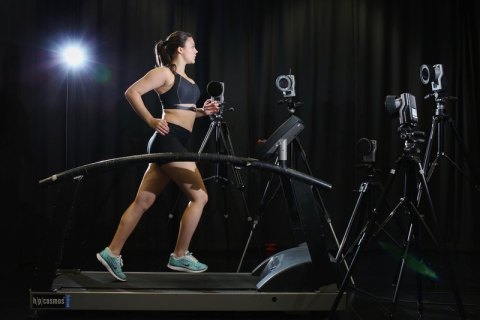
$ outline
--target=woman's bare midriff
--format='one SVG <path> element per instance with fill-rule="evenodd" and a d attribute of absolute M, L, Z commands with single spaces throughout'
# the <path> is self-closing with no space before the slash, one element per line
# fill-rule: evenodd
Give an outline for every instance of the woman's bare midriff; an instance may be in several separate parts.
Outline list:
<path fill-rule="evenodd" d="M 164 114 L 163 119 L 170 123 L 178 125 L 186 129 L 191 132 L 192 132 L 195 119 L 196 113 L 189 110 L 169 109 L 164 109 Z M 182 104 L 182 106 L 191 107 L 197 107 L 193 104 Z"/>

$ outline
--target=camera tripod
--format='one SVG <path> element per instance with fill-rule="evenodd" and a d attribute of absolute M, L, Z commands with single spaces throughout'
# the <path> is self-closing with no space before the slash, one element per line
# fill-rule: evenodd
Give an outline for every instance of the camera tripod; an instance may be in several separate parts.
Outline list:
<path fill-rule="evenodd" d="M 455 97 L 446 97 L 444 93 L 437 91 L 424 97 L 427 99 L 434 96 L 437 106 L 435 113 L 432 117 L 432 125 L 425 153 L 425 156 L 423 166 L 426 172 L 426 181 L 428 182 L 432 176 L 436 167 L 438 166 L 440 161 L 445 158 L 464 176 L 473 184 L 478 191 L 480 191 L 479 179 L 474 170 L 468 157 L 468 153 L 465 145 L 462 141 L 459 134 L 454 121 L 447 113 L 444 101 L 449 100 L 455 101 L 459 99 Z M 455 137 L 460 146 L 466 161 L 473 175 L 473 179 L 467 176 L 465 172 L 461 170 L 459 166 L 445 153 L 444 146 L 444 132 L 445 122 L 447 122 L 451 127 Z M 435 138 L 435 134 L 437 134 L 437 155 L 433 162 L 429 163 L 433 143 Z M 420 202 L 422 189 L 420 185 L 417 201 Z"/>
<path fill-rule="evenodd" d="M 367 181 L 361 183 L 359 189 L 354 191 L 359 192 L 359 195 L 342 240 L 339 246 L 335 261 L 341 263 L 351 252 L 359 240 L 367 225 L 363 227 L 361 232 L 353 242 L 347 251 L 343 253 L 344 247 L 351 231 L 352 226 L 358 213 L 361 208 L 365 208 L 365 212 L 370 212 L 374 207 L 375 192 L 379 194 L 384 191 L 382 184 L 375 180 L 375 173 L 380 170 L 376 170 L 374 163 L 364 163 L 355 167 L 360 168 L 365 168 L 367 172 Z M 384 228 L 383 231 L 398 247 L 402 248 L 402 245 L 398 243 L 394 237 L 390 235 Z M 355 285 L 353 278 L 350 278 L 352 285 Z M 387 198 L 388 205 L 392 211 L 393 210 Z M 378 222 L 374 223 L 379 226 Z M 339 259 L 341 255 L 343 259 Z"/>
<path fill-rule="evenodd" d="M 244 192 L 243 193 L 244 185 L 240 172 L 240 168 L 230 164 L 234 176 L 235 182 L 229 180 L 228 176 L 227 163 L 215 163 L 215 175 L 202 179 L 206 181 L 214 179 L 220 186 L 222 190 L 223 202 L 223 215 L 225 219 L 225 227 L 228 261 L 230 265 L 230 249 L 228 223 L 227 201 L 226 197 L 229 184 L 234 184 L 241 192 L 243 202 L 248 217 L 248 221 L 252 221 L 248 208 Z M 226 154 L 230 156 L 235 156 L 233 146 L 227 124 L 223 119 L 224 109 L 224 103 L 220 101 L 219 105 L 220 111 L 216 114 L 210 116 L 211 122 L 209 128 L 199 149 L 198 154 L 202 153 L 214 130 L 215 130 L 215 146 L 217 154 Z M 164 228 L 164 235 L 173 216 L 177 206 L 182 196 L 180 192 L 168 217 L 169 218 Z"/>
<path fill-rule="evenodd" d="M 400 137 L 405 140 L 405 145 L 402 156 L 397 159 L 385 186 L 385 187 L 378 199 L 374 209 L 370 213 L 367 223 L 359 238 L 353 258 L 351 262 L 350 267 L 341 285 L 337 296 L 326 319 L 331 319 L 336 310 L 344 292 L 349 278 L 352 274 L 355 268 L 362 251 L 370 242 L 385 226 L 401 206 L 405 208 L 410 218 L 410 224 L 408 233 L 405 242 L 405 250 L 403 254 L 399 274 L 397 280 L 390 317 L 394 315 L 403 276 L 404 267 L 408 258 L 408 252 L 412 243 L 415 254 L 420 256 L 420 223 L 422 224 L 440 251 L 442 256 L 460 315 L 462 319 L 466 319 L 466 315 L 463 307 L 450 262 L 446 256 L 438 222 L 436 216 L 432 199 L 431 199 L 421 162 L 416 155 L 418 152 L 415 146 L 415 139 L 416 133 L 412 133 L 410 128 L 402 128 Z M 399 203 L 389 215 L 374 232 L 374 228 L 378 214 L 378 210 L 385 198 L 393 182 L 396 173 L 400 164 L 403 164 L 405 169 L 404 194 Z M 417 185 L 418 178 L 420 179 L 429 203 L 431 214 L 437 234 L 437 239 L 426 223 L 423 216 L 418 210 L 413 201 L 416 199 Z M 419 314 L 422 315 L 423 311 L 423 305 L 421 276 L 418 272 L 416 277 L 417 285 L 417 305 Z"/>
<path fill-rule="evenodd" d="M 228 261 L 230 262 L 230 255 L 228 226 L 227 222 L 228 218 L 226 192 L 230 183 L 235 185 L 237 189 L 241 191 L 242 199 L 247 215 L 247 220 L 251 221 L 252 219 L 249 212 L 244 192 L 243 193 L 244 185 L 240 172 L 240 168 L 236 167 L 231 163 L 230 166 L 234 176 L 235 182 L 228 180 L 227 164 L 225 163 L 220 164 L 216 162 L 215 166 L 216 174 L 207 178 L 204 178 L 204 181 L 214 179 L 220 186 L 222 188 L 224 217 L 226 220 L 226 237 L 228 257 Z M 211 116 L 212 121 L 199 150 L 198 153 L 201 154 L 205 147 L 214 129 L 215 129 L 215 136 L 216 154 L 226 154 L 230 156 L 235 156 L 233 146 L 227 124 L 223 119 L 223 103 L 220 103 L 220 113 Z"/>

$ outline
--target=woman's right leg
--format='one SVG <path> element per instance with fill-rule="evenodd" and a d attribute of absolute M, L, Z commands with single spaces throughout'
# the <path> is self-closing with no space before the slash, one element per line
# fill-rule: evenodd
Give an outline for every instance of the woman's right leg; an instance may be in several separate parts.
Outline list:
<path fill-rule="evenodd" d="M 97 258 L 115 278 L 121 281 L 126 281 L 126 277 L 122 270 L 123 262 L 120 253 L 126 241 L 138 223 L 143 214 L 154 202 L 158 194 L 163 190 L 170 180 L 169 176 L 161 170 L 159 166 L 155 164 L 150 164 L 144 175 L 135 199 L 131 205 L 127 209 L 122 216 L 120 223 L 110 245 L 102 251 L 97 254 Z"/>
<path fill-rule="evenodd" d="M 150 164 L 145 173 L 136 196 L 132 203 L 123 214 L 116 232 L 109 246 L 110 251 L 115 255 L 119 255 L 126 241 L 131 234 L 146 210 L 148 210 L 154 202 L 156 198 L 164 189 L 170 180 L 170 178 L 156 163 Z"/>

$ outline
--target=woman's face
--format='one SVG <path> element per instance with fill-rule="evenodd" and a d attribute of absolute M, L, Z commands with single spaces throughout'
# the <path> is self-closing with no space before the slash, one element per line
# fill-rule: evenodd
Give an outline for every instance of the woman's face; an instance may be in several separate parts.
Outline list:
<path fill-rule="evenodd" d="M 196 55 L 198 52 L 196 49 L 194 39 L 190 37 L 186 39 L 185 46 L 184 46 L 181 51 L 183 58 L 187 64 L 194 64 Z"/>

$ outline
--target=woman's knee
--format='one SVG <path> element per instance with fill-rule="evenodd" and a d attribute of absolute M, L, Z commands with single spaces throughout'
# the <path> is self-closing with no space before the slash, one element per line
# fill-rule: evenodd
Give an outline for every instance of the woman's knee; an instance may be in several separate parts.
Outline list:
<path fill-rule="evenodd" d="M 208 196 L 207 192 L 202 190 L 203 191 L 196 193 L 192 200 L 192 201 L 197 203 L 203 206 L 204 206 L 207 204 L 208 200 Z"/>
<path fill-rule="evenodd" d="M 147 192 L 139 192 L 136 197 L 134 201 L 136 206 L 142 213 L 149 209 L 153 204 L 155 201 L 156 197 L 153 193 Z"/>

